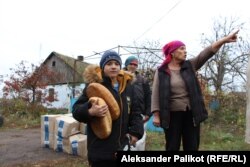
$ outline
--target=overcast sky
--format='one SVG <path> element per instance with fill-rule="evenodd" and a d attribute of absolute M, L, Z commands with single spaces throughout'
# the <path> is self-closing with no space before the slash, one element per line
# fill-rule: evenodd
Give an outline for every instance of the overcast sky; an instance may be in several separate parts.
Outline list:
<path fill-rule="evenodd" d="M 10 72 L 9 68 L 15 67 L 21 60 L 25 60 L 31 63 L 37 63 L 42 61 L 53 51 L 55 51 L 75 58 L 79 55 L 87 56 L 91 55 L 95 52 L 99 52 L 121 45 L 133 45 L 134 41 L 138 42 L 148 40 L 159 40 L 162 45 L 172 40 L 178 39 L 186 43 L 188 52 L 195 54 L 201 49 L 200 40 L 201 33 L 211 32 L 211 27 L 214 19 L 218 17 L 235 16 L 240 17 L 243 21 L 250 22 L 248 15 L 249 11 L 248 0 L 242 0 L 232 1 L 228 0 L 0 0 L 0 55 L 2 60 L 0 62 L 0 75 L 6 76 Z"/>

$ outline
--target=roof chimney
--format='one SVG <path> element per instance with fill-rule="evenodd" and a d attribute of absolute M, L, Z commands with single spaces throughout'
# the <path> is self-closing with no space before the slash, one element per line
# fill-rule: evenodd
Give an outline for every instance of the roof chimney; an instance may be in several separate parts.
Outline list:
<path fill-rule="evenodd" d="M 79 61 L 83 61 L 84 59 L 84 57 L 80 55 L 78 56 L 77 57 L 78 62 Z"/>

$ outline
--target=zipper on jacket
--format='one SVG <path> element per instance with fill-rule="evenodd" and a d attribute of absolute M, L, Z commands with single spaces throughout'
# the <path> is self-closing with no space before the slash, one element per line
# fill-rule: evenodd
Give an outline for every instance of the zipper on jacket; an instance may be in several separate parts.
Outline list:
<path fill-rule="evenodd" d="M 193 116 L 193 122 L 195 128 L 197 126 L 195 122 L 195 118 Z"/>

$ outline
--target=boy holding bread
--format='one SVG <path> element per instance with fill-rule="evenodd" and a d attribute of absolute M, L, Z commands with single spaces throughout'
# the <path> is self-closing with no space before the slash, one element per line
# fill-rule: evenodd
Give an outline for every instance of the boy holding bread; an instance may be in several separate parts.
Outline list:
<path fill-rule="evenodd" d="M 133 79 L 133 76 L 120 69 L 122 62 L 119 54 L 114 51 L 110 50 L 103 53 L 99 66 L 91 65 L 86 68 L 83 75 L 84 76 L 84 80 L 87 84 L 82 94 L 73 106 L 73 117 L 80 122 L 87 123 L 87 136 L 88 158 L 90 166 L 116 166 L 116 152 L 123 149 L 126 142 L 133 145 L 143 136 L 143 123 L 141 115 L 141 111 L 136 94 L 136 88 L 131 83 Z M 132 91 L 134 93 L 128 93 Z"/>

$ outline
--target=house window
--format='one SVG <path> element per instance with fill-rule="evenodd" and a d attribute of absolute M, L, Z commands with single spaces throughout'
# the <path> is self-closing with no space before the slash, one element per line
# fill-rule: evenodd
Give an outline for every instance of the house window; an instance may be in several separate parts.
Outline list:
<path fill-rule="evenodd" d="M 52 67 L 55 67 L 56 66 L 56 62 L 54 60 L 52 63 Z"/>
<path fill-rule="evenodd" d="M 49 88 L 48 94 L 49 93 L 48 97 L 48 101 L 51 102 L 55 101 L 54 100 L 54 96 L 55 92 L 54 93 L 54 88 Z"/>

